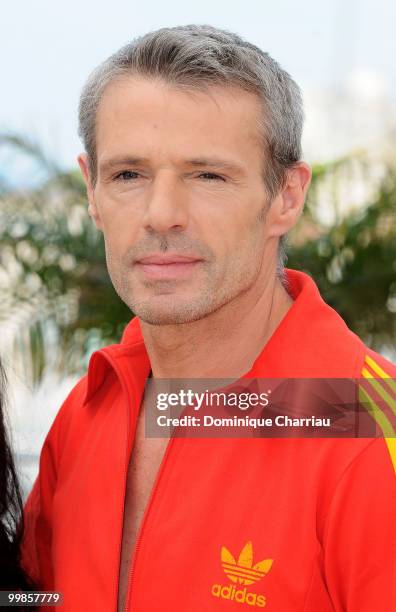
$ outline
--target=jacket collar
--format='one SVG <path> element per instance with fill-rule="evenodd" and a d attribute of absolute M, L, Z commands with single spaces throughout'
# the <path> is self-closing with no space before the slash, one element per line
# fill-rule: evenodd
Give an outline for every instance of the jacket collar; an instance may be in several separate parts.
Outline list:
<path fill-rule="evenodd" d="M 294 302 L 254 362 L 251 368 L 242 378 L 315 377 L 342 378 L 351 378 L 360 376 L 360 367 L 364 357 L 364 344 L 348 327 L 336 311 L 324 302 L 314 281 L 309 275 L 304 272 L 285 268 L 287 288 Z M 109 368 L 120 369 L 140 382 L 139 387 L 143 388 L 150 371 L 150 363 L 143 339 L 139 319 L 135 316 L 125 328 L 120 344 L 108 346 L 94 353 L 91 358 L 88 373 L 88 384 L 85 402 L 89 400 L 102 383 Z"/>

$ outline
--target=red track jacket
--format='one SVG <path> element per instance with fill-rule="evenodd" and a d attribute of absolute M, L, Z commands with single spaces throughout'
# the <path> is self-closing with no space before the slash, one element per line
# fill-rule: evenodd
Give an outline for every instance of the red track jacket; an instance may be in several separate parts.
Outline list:
<path fill-rule="evenodd" d="M 263 607 L 269 612 L 395 612 L 396 515 L 395 438 L 389 437 L 389 421 L 386 438 L 360 439 L 200 439 L 172 438 L 168 445 L 138 534 L 129 581 L 127 612 L 166 612 L 241 611 Z M 88 374 L 75 386 L 54 420 L 41 452 L 39 474 L 25 507 L 26 532 L 23 549 L 24 566 L 46 589 L 64 593 L 63 612 L 116 612 L 126 476 L 137 417 L 150 364 L 136 317 L 127 327 L 121 343 L 97 351 L 91 358 Z M 290 292 L 295 301 L 245 378 L 299 377 L 367 378 L 373 404 L 379 396 L 396 410 L 396 367 L 369 349 L 352 333 L 334 310 L 324 303 L 313 280 L 307 274 L 287 269 Z"/>

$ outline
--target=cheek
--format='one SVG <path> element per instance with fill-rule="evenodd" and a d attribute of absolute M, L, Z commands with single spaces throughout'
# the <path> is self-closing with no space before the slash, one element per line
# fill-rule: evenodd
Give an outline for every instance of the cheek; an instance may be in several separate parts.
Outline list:
<path fill-rule="evenodd" d="M 224 245 L 224 249 L 228 251 L 238 252 L 238 249 L 244 248 L 249 245 L 256 244 L 258 237 L 264 237 L 265 223 L 258 218 L 259 214 L 256 207 L 253 214 L 252 208 L 247 215 L 244 209 L 240 214 L 227 215 L 223 223 L 219 224 L 217 228 L 217 240 Z"/>
<path fill-rule="evenodd" d="M 121 207 L 114 202 L 108 200 L 104 203 L 100 202 L 97 207 L 101 222 L 105 241 L 107 249 L 113 253 L 123 253 L 136 243 L 139 232 L 139 218 L 136 212 L 132 212 L 125 207 Z"/>
<path fill-rule="evenodd" d="M 250 260 L 254 254 L 261 252 L 265 239 L 265 223 L 258 218 L 260 210 L 256 202 L 244 201 L 221 209 L 206 210 L 207 214 L 202 218 L 196 218 L 193 224 L 195 233 L 200 240 L 211 248 L 215 254 L 217 267 L 222 270 L 239 267 L 238 262 L 245 262 Z"/>
<path fill-rule="evenodd" d="M 122 259 L 123 255 L 131 244 L 129 234 L 125 228 L 119 228 L 114 224 L 110 223 L 105 225 L 103 229 L 104 238 L 107 260 L 112 262 L 114 265 Z"/>

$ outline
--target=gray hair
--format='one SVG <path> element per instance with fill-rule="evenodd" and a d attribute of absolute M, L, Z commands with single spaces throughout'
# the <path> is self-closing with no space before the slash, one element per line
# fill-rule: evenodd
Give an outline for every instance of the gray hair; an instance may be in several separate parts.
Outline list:
<path fill-rule="evenodd" d="M 117 79 L 135 75 L 161 78 L 171 85 L 189 90 L 206 88 L 212 85 L 235 86 L 257 95 L 262 103 L 263 111 L 258 127 L 263 144 L 264 157 L 263 178 L 268 193 L 271 199 L 279 192 L 284 184 L 287 170 L 301 159 L 301 137 L 304 117 L 301 92 L 298 86 L 286 71 L 266 53 L 234 33 L 208 25 L 186 25 L 156 30 L 133 40 L 103 62 L 90 75 L 81 93 L 79 108 L 79 133 L 87 153 L 91 178 L 94 185 L 97 177 L 96 138 L 96 114 L 106 86 Z M 278 272 L 281 276 L 286 258 L 285 236 L 279 240 L 278 261 Z"/>

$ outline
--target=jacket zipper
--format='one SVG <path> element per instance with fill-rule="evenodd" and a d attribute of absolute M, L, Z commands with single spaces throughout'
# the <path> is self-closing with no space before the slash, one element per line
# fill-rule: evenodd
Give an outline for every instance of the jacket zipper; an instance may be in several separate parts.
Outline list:
<path fill-rule="evenodd" d="M 130 608 L 129 602 L 132 592 L 132 586 L 137 555 L 139 550 L 143 532 L 149 511 L 162 474 L 164 470 L 164 466 L 167 460 L 174 438 L 170 438 L 167 445 L 163 456 L 151 491 L 142 518 L 141 523 L 138 529 L 136 539 L 131 556 L 130 563 L 124 612 L 128 612 Z M 118 612 L 118 602 L 122 543 L 126 490 L 127 479 L 129 463 L 130 458 L 127 451 L 124 474 L 124 486 L 123 501 L 121 509 L 121 531 L 118 548 L 118 555 L 119 561 L 117 579 L 116 577 L 115 602 L 115 612 Z M 131 419 L 131 402 L 128 398 L 127 388 L 122 375 L 118 367 L 108 353 L 103 350 L 97 351 L 102 354 L 114 370 L 121 383 L 122 388 L 127 397 L 128 412 L 127 419 L 126 449 L 128 452 L 128 440 L 130 435 Z M 137 423 L 137 417 L 135 420 L 132 443 L 132 449 Z"/>
<path fill-rule="evenodd" d="M 131 555 L 126 598 L 126 603 L 124 612 L 129 612 L 130 608 L 130 599 L 133 593 L 133 589 L 132 589 L 135 572 L 136 561 L 141 544 L 142 537 L 154 496 L 159 484 L 171 447 L 174 441 L 174 438 L 170 438 L 168 442 L 162 459 L 147 503 L 144 512 L 138 531 L 132 555 Z"/>

